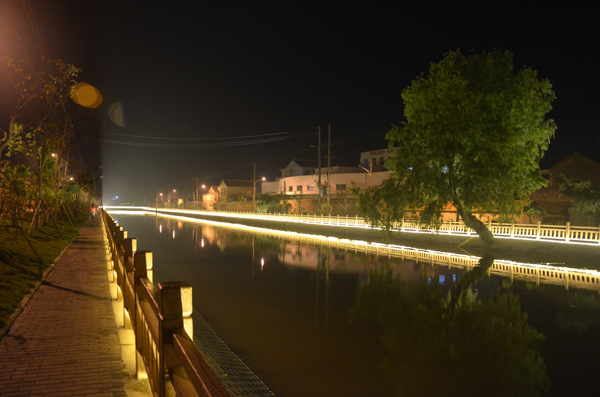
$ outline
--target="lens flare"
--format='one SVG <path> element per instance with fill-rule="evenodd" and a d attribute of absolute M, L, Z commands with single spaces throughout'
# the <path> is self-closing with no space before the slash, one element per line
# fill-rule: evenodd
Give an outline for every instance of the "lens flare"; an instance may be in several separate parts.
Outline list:
<path fill-rule="evenodd" d="M 108 111 L 110 120 L 116 125 L 123 127 L 125 126 L 123 111 L 122 103 L 119 101 L 111 104 Z"/>
<path fill-rule="evenodd" d="M 74 101 L 76 103 L 84 107 L 91 108 L 97 108 L 102 102 L 102 97 L 100 93 L 96 88 L 91 85 L 87 83 L 76 83 L 72 88 L 71 93 L 71 97 Z"/>

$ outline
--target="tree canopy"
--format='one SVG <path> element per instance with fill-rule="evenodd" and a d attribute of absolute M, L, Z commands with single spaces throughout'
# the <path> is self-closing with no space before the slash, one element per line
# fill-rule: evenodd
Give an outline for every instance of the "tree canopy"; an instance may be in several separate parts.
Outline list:
<path fill-rule="evenodd" d="M 363 192 L 359 195 L 359 210 L 375 225 L 389 226 L 411 212 L 417 211 L 416 218 L 423 224 L 433 226 L 441 221 L 443 211 L 449 203 L 453 204 L 466 225 L 472 228 L 488 243 L 493 242 L 493 237 L 485 225 L 474 214 L 490 214 L 502 221 L 512 219 L 521 212 L 528 201 L 530 193 L 544 186 L 546 182 L 539 173 L 539 162 L 554 135 L 555 127 L 553 120 L 545 118 L 555 97 L 550 81 L 545 79 L 539 80 L 535 70 L 524 67 L 517 73 L 513 69 L 513 53 L 506 51 L 496 50 L 479 54 L 464 55 L 458 50 L 445 54 L 440 62 L 431 64 L 428 76 L 418 76 L 402 93 L 405 121 L 399 126 L 395 126 L 385 135 L 390 147 L 399 147 L 385 166 L 393 172 L 393 177 L 380 186 Z"/>
<path fill-rule="evenodd" d="M 27 61 L 16 62 L 7 57 L 0 59 L 0 65 L 9 71 L 10 78 L 14 84 L 13 102 L 7 124 L 5 130 L 0 126 L 0 206 L 0 217 L 9 212 L 13 221 L 32 211 L 30 230 L 41 227 L 44 221 L 55 221 L 63 217 L 70 219 L 87 207 L 84 202 L 92 192 L 93 174 L 84 169 L 73 153 L 77 143 L 75 117 L 80 106 L 71 99 L 77 99 L 76 78 L 81 69 L 60 60 L 42 59 L 43 68 L 37 68 Z"/>
<path fill-rule="evenodd" d="M 560 186 L 561 192 L 567 196 L 571 202 L 569 208 L 570 213 L 588 217 L 588 222 L 595 226 L 600 222 L 600 186 L 592 184 L 590 180 L 584 181 L 579 181 L 569 175 L 561 175 Z"/>

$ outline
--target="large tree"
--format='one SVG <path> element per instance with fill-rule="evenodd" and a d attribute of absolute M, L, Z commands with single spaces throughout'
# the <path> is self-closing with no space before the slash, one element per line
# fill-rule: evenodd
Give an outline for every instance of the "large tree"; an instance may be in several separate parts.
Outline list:
<path fill-rule="evenodd" d="M 500 220 L 508 220 L 521 213 L 532 192 L 545 185 L 545 181 L 538 172 L 538 164 L 555 132 L 554 121 L 546 118 L 555 96 L 550 82 L 545 79 L 539 80 L 536 71 L 524 66 L 517 74 L 513 69 L 513 53 L 497 50 L 480 54 L 464 55 L 458 50 L 446 54 L 440 62 L 431 64 L 428 76 L 420 75 L 402 92 L 405 122 L 389 131 L 386 136 L 390 147 L 399 147 L 386 165 L 393 173 L 393 177 L 379 187 L 363 192 L 359 198 L 359 210 L 375 225 L 388 226 L 404 217 L 407 212 L 417 212 L 417 218 L 422 224 L 433 226 L 441 221 L 442 212 L 449 203 L 453 204 L 466 225 L 476 231 L 485 242 L 493 243 L 493 235 L 474 214 L 493 214 Z"/>
<path fill-rule="evenodd" d="M 20 155 L 19 161 L 29 163 L 35 174 L 37 193 L 33 199 L 36 203 L 31 227 L 41 226 L 41 221 L 53 219 L 62 211 L 67 217 L 74 208 L 73 204 L 79 202 L 80 194 L 73 194 L 79 191 L 76 180 L 78 179 L 76 163 L 72 161 L 72 151 L 76 144 L 76 118 L 79 105 L 70 99 L 77 99 L 78 95 L 75 78 L 80 71 L 77 67 L 59 60 L 42 59 L 42 69 L 25 61 L 18 63 L 4 57 L 0 62 L 8 70 L 14 85 L 13 103 L 6 131 L 0 125 L 0 177 L 10 170 L 11 166 L 7 158 L 16 154 Z M 28 184 L 34 183 L 29 179 Z"/>

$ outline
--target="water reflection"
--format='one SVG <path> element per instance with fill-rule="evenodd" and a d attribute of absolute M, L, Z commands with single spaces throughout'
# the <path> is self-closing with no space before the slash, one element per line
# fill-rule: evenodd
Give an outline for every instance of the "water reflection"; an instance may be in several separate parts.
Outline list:
<path fill-rule="evenodd" d="M 448 309 L 449 299 L 461 283 L 468 268 L 423 256 L 410 259 L 408 249 L 399 254 L 380 248 L 372 250 L 323 238 L 279 234 L 222 226 L 207 222 L 182 222 L 174 218 L 151 216 L 122 218 L 120 222 L 130 236 L 138 238 L 138 248 L 153 250 L 158 280 L 186 280 L 194 289 L 194 307 L 239 356 L 280 396 L 390 396 L 396 394 L 396 385 L 389 381 L 381 370 L 381 363 L 385 360 L 387 372 L 412 374 L 412 384 L 425 379 L 443 389 L 443 395 L 453 395 L 450 388 L 460 379 L 473 379 L 471 386 L 484 388 L 471 395 L 489 395 L 496 386 L 485 367 L 498 373 L 497 379 L 507 378 L 515 369 L 523 380 L 528 370 L 538 390 L 542 390 L 546 382 L 534 348 L 540 346 L 540 334 L 547 336 L 541 351 L 553 384 L 547 395 L 585 394 L 594 389 L 595 370 L 600 362 L 600 348 L 597 335 L 600 330 L 598 289 L 584 290 L 543 282 L 561 279 L 530 270 L 503 278 L 494 274 L 511 274 L 511 270 L 490 268 L 485 276 L 465 289 L 465 297 L 456 301 L 458 319 L 441 321 L 439 314 Z M 421 309 L 433 318 L 416 318 L 425 324 L 420 333 L 426 338 L 410 344 L 414 349 L 403 355 L 389 355 L 379 338 L 385 328 L 372 322 L 348 323 L 350 309 L 355 305 L 355 297 L 373 290 L 373 286 L 390 284 L 388 277 L 403 285 L 403 291 L 413 291 L 426 300 Z M 413 332 L 419 322 L 410 317 L 396 320 L 396 327 L 405 326 Z M 413 339 L 384 337 L 384 343 L 402 346 Z M 526 395 L 530 389 L 523 385 L 514 395 Z M 402 368 L 402 357 L 409 357 L 409 368 Z M 509 325 L 522 333 L 512 335 L 505 327 Z M 436 371 L 452 362 L 448 373 Z M 458 358 L 476 366 L 473 370 L 468 368 Z M 527 365 L 521 362 L 521 356 L 530 357 Z M 514 353 L 514 362 L 507 362 L 510 352 Z M 389 297 L 386 304 L 397 302 Z"/>
<path fill-rule="evenodd" d="M 416 284 L 409 284 L 392 275 L 391 269 L 383 268 L 373 269 L 368 283 L 361 288 L 351 313 L 353 320 L 374 320 L 380 323 L 384 331 L 382 340 L 388 352 L 383 365 L 384 370 L 397 383 L 397 396 L 432 395 L 473 396 L 483 395 L 492 396 L 534 396 L 548 390 L 550 382 L 544 362 L 538 350 L 545 338 L 527 323 L 527 314 L 522 312 L 518 297 L 501 287 L 491 298 L 481 300 L 473 288 L 474 283 L 484 275 L 494 259 L 483 257 L 478 268 L 465 273 L 456 288 L 444 295 L 438 283 L 428 283 L 424 277 Z"/>

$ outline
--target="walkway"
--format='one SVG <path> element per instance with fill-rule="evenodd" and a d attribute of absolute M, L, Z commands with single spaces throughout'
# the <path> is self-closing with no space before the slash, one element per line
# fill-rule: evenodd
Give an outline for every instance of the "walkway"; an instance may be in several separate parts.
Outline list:
<path fill-rule="evenodd" d="M 85 226 L 29 302 L 0 343 L 0 395 L 4 397 L 33 395 L 38 396 L 126 396 L 124 370 L 118 333 L 113 310 L 107 270 L 107 260 L 101 220 L 97 219 Z"/>

